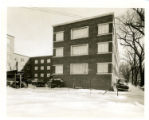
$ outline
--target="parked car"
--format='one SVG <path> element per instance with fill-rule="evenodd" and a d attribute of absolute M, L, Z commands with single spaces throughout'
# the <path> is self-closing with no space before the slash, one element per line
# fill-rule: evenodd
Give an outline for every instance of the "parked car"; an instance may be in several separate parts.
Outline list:
<path fill-rule="evenodd" d="M 64 81 L 60 78 L 51 78 L 49 82 L 48 81 L 48 86 L 52 88 L 59 87 L 64 87 Z"/>
<path fill-rule="evenodd" d="M 13 83 L 9 86 L 15 88 L 20 88 L 20 82 L 18 81 L 14 82 L 13 80 Z M 25 82 L 21 82 L 21 88 L 24 88 L 25 87 L 26 89 L 27 85 Z"/>
<path fill-rule="evenodd" d="M 45 83 L 46 84 L 44 80 L 42 79 L 30 79 L 32 85 L 38 87 L 45 87 Z"/>
<path fill-rule="evenodd" d="M 129 90 L 129 86 L 127 84 L 124 79 L 118 79 L 117 83 L 117 87 L 118 91 L 128 91 Z"/>

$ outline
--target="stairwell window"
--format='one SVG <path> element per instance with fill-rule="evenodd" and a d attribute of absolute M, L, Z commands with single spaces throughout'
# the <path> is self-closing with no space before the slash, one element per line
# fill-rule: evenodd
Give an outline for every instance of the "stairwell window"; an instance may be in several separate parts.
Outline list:
<path fill-rule="evenodd" d="M 97 63 L 97 74 L 103 74 L 108 73 L 108 63 Z"/>
<path fill-rule="evenodd" d="M 108 53 L 109 51 L 109 43 L 107 42 L 101 43 L 103 42 L 99 42 L 98 45 L 97 53 L 99 54 L 102 53 Z"/>
<path fill-rule="evenodd" d="M 88 63 L 73 63 L 75 64 L 70 64 L 70 74 L 88 74 Z"/>
<path fill-rule="evenodd" d="M 54 49 L 55 57 L 63 57 L 63 47 L 58 47 L 60 48 L 56 48 Z"/>
<path fill-rule="evenodd" d="M 89 36 L 89 27 L 87 26 L 79 28 L 73 28 L 71 31 L 71 39 L 73 40 L 74 39 L 85 38 Z"/>
<path fill-rule="evenodd" d="M 56 36 L 55 41 L 57 42 L 65 40 L 64 39 L 64 31 L 59 31 L 61 32 L 56 32 Z"/>
<path fill-rule="evenodd" d="M 109 23 L 105 23 L 101 24 L 98 24 L 98 35 L 108 34 L 109 32 Z"/>
<path fill-rule="evenodd" d="M 72 45 L 71 48 L 71 56 L 77 56 L 84 55 L 88 55 L 88 44 L 84 44 L 80 45 Z"/>
<path fill-rule="evenodd" d="M 54 74 L 63 74 L 63 65 L 59 64 L 60 65 L 54 65 L 55 70 Z"/>

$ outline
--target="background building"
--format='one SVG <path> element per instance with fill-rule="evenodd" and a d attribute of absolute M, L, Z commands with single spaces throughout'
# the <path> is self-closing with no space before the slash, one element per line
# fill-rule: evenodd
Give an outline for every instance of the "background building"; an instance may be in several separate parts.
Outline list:
<path fill-rule="evenodd" d="M 45 81 L 49 80 L 49 78 L 51 74 L 51 56 L 40 56 L 36 57 L 31 57 L 27 63 L 26 64 L 23 71 L 24 71 L 24 75 L 28 80 L 28 78 L 32 79 L 32 80 L 37 82 L 38 81 Z"/>
<path fill-rule="evenodd" d="M 54 34 L 54 56 L 52 57 L 53 73 L 54 77 L 59 77 L 63 79 L 66 87 L 79 87 L 83 88 L 106 89 L 111 89 L 113 85 L 116 81 L 116 77 L 118 76 L 118 51 L 117 46 L 118 48 L 117 40 L 115 36 L 114 17 L 113 13 L 108 15 L 105 15 L 87 19 L 85 19 L 69 23 L 58 25 L 53 26 Z"/>
<path fill-rule="evenodd" d="M 29 59 L 29 57 L 27 56 L 15 53 L 14 52 L 14 41 L 15 37 L 7 34 L 7 71 L 11 71 L 16 70 L 21 71 Z"/>

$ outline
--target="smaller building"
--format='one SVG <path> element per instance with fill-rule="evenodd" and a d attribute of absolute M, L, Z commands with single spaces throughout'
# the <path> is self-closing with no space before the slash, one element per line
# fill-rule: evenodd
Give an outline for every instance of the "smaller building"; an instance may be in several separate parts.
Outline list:
<path fill-rule="evenodd" d="M 22 71 L 27 62 L 28 62 L 29 58 L 28 56 L 23 55 L 16 53 L 14 53 L 13 58 L 13 60 L 16 66 L 16 70 L 18 71 Z"/>
<path fill-rule="evenodd" d="M 7 71 L 13 71 L 17 70 L 18 71 L 22 71 L 22 70 L 27 62 L 28 62 L 29 58 L 28 56 L 23 55 L 16 53 L 14 53 L 14 43 L 15 37 L 7 34 Z"/>
<path fill-rule="evenodd" d="M 31 79 L 33 83 L 34 80 L 35 82 L 40 81 L 45 81 L 45 82 L 49 80 L 51 73 L 51 63 L 52 65 L 51 60 L 51 56 L 39 56 L 37 57 L 31 57 L 27 63 L 26 64 L 23 71 L 24 71 L 24 75 L 26 78 L 27 79 Z"/>

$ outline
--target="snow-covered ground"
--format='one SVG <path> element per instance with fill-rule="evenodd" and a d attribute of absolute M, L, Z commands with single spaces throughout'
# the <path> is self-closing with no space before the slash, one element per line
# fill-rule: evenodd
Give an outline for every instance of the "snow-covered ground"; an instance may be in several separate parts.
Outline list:
<path fill-rule="evenodd" d="M 61 117 L 70 118 L 74 117 L 85 118 L 138 118 L 143 119 L 144 115 L 144 92 L 137 88 L 133 87 L 132 86 L 129 92 L 120 92 L 118 97 L 115 92 L 107 92 L 106 94 L 102 94 L 106 91 L 98 90 L 94 90 L 82 89 L 60 88 L 56 88 L 52 89 L 48 88 L 27 88 L 15 89 L 7 87 L 7 116 L 12 117 L 52 117 L 63 118 Z"/>

